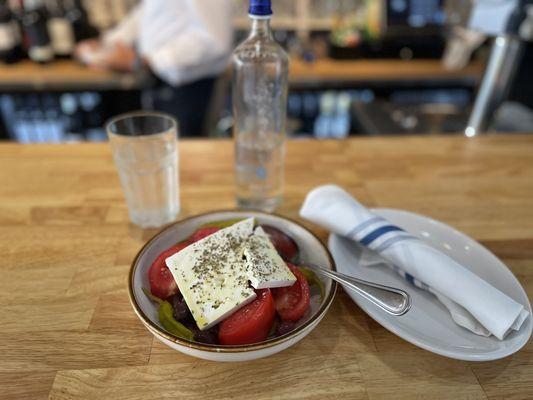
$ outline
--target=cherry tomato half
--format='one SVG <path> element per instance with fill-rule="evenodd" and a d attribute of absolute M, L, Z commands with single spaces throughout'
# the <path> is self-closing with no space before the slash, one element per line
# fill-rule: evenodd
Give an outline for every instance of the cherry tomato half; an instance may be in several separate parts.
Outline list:
<path fill-rule="evenodd" d="M 282 320 L 295 322 L 300 319 L 306 312 L 310 305 L 310 292 L 309 285 L 305 277 L 296 266 L 289 263 L 287 263 L 288 266 L 297 279 L 297 281 L 291 286 L 272 289 L 275 302 L 276 311 L 277 311 Z"/>
<path fill-rule="evenodd" d="M 161 253 L 154 261 L 150 267 L 148 275 L 150 286 L 150 290 L 153 295 L 163 299 L 165 299 L 179 292 L 178 287 L 172 275 L 165 262 L 166 259 L 189 245 L 190 241 L 186 241 L 177 244 Z"/>

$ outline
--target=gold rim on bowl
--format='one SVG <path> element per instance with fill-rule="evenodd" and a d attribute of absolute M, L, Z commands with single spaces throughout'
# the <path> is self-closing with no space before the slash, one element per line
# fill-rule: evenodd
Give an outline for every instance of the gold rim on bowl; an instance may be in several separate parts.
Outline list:
<path fill-rule="evenodd" d="M 337 283 L 332 280 L 330 291 L 318 309 L 307 321 L 290 332 L 284 335 L 254 344 L 225 346 L 199 343 L 176 337 L 162 329 L 148 318 L 137 303 L 133 290 L 133 277 L 138 265 L 138 261 L 148 247 L 163 234 L 175 226 L 196 218 L 203 217 L 211 214 L 226 213 L 241 213 L 246 215 L 247 211 L 233 210 L 218 210 L 203 213 L 191 216 L 171 224 L 165 227 L 146 242 L 136 255 L 129 270 L 128 283 L 128 293 L 131 304 L 135 312 L 142 322 L 152 334 L 159 336 L 174 343 L 194 349 L 216 353 L 237 353 L 263 349 L 271 347 L 289 340 L 297 336 L 301 332 L 311 325 L 321 316 L 325 313 L 332 303 L 337 290 Z M 268 216 L 272 216 L 289 221 L 300 227 L 316 239 L 326 254 L 329 260 L 332 269 L 336 270 L 335 264 L 332 256 L 328 249 L 315 234 L 296 221 L 292 219 L 273 213 L 267 213 L 256 211 L 251 211 L 250 214 Z"/>

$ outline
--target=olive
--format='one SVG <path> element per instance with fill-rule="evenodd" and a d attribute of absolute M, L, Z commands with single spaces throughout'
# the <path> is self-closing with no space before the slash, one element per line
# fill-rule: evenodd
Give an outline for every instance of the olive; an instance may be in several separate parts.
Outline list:
<path fill-rule="evenodd" d="M 272 243 L 280 255 L 284 260 L 292 263 L 296 263 L 298 259 L 299 255 L 299 250 L 297 245 L 295 241 L 289 236 L 280 230 L 274 227 L 267 225 L 262 225 L 261 227 L 269 237 Z"/>
<path fill-rule="evenodd" d="M 192 316 L 188 307 L 184 299 L 179 295 L 172 296 L 173 315 L 176 320 L 179 321 L 186 319 L 187 319 Z"/>
<path fill-rule="evenodd" d="M 276 334 L 279 336 L 283 335 L 292 331 L 295 327 L 295 323 L 288 321 L 280 321 L 278 325 L 277 324 Z"/>

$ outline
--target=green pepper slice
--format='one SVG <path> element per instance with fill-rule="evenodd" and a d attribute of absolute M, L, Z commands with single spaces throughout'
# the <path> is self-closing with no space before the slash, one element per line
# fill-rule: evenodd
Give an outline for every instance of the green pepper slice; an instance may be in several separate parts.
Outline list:
<path fill-rule="evenodd" d="M 160 305 L 158 309 L 158 317 L 160 322 L 167 331 L 178 337 L 192 341 L 194 337 L 193 332 L 187 328 L 182 324 L 174 319 L 173 314 L 173 309 L 171 304 L 167 301 L 163 301 Z"/>
<path fill-rule="evenodd" d="M 180 338 L 186 339 L 191 341 L 194 339 L 194 335 L 192 331 L 187 328 L 182 324 L 176 320 L 173 315 L 173 308 L 171 304 L 167 301 L 161 299 L 155 296 L 149 291 L 144 288 L 142 290 L 149 299 L 155 302 L 159 305 L 158 310 L 158 317 L 159 321 L 167 331 L 176 336 Z"/>

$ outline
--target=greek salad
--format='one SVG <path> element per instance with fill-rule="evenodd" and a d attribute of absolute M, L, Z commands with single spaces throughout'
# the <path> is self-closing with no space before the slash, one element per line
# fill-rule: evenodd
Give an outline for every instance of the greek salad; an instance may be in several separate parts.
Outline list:
<path fill-rule="evenodd" d="M 148 271 L 149 290 L 144 289 L 145 294 L 157 305 L 159 323 L 170 333 L 178 337 L 197 342 L 216 345 L 239 345 L 256 343 L 288 333 L 294 329 L 309 315 L 312 293 L 323 296 L 323 284 L 312 271 L 302 266 L 298 266 L 299 252 L 297 244 L 289 235 L 274 227 L 266 225 L 257 225 L 253 217 L 241 220 L 219 221 L 202 226 L 187 239 L 162 252 L 153 262 Z"/>

